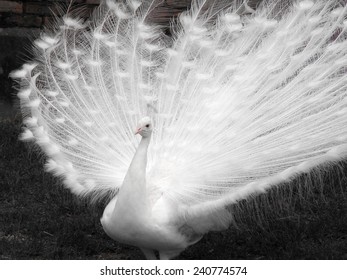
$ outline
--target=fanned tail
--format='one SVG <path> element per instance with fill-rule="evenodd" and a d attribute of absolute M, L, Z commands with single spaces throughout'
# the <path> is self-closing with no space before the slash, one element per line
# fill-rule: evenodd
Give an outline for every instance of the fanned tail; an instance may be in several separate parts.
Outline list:
<path fill-rule="evenodd" d="M 138 120 L 147 113 L 148 106 L 154 98 L 152 84 L 155 69 L 160 68 L 164 60 L 160 54 L 165 44 L 165 39 L 158 27 L 148 24 L 146 18 L 157 3 L 149 1 L 142 3 L 136 0 L 121 2 L 107 0 L 95 11 L 91 19 L 86 22 L 66 15 L 54 30 L 41 35 L 41 38 L 35 41 L 36 62 L 26 64 L 19 70 L 12 72 L 11 76 L 20 83 L 21 88 L 18 94 L 24 116 L 25 131 L 21 136 L 21 140 L 34 140 L 44 151 L 48 155 L 47 170 L 63 178 L 65 185 L 78 195 L 89 196 L 95 199 L 116 192 L 123 180 L 137 146 L 138 142 L 133 132 Z"/>
<path fill-rule="evenodd" d="M 173 38 L 169 39 L 155 26 L 148 22 L 148 16 L 158 2 L 146 1 L 107 1 L 103 2 L 90 21 L 86 22 L 66 16 L 56 32 L 44 34 L 36 42 L 37 49 L 36 62 L 24 65 L 21 69 L 12 73 L 12 77 L 20 81 L 21 87 L 19 94 L 24 115 L 25 130 L 21 137 L 25 140 L 33 139 L 48 155 L 47 169 L 63 178 L 66 185 L 78 195 L 88 195 L 97 198 L 116 191 L 120 187 L 138 143 L 133 134 L 137 121 L 147 114 L 151 117 L 154 127 L 151 144 L 148 151 L 148 189 L 154 200 L 162 197 L 176 205 L 188 219 L 196 221 L 206 215 L 206 227 L 226 224 L 227 214 L 219 214 L 225 206 L 306 172 L 319 165 L 344 159 L 347 155 L 347 95 L 345 77 L 347 57 L 346 6 L 332 1 L 266 1 L 254 12 L 245 2 L 235 1 L 227 8 L 228 1 L 218 1 L 210 8 L 206 8 L 206 0 L 193 1 L 191 11 L 182 14 L 175 24 Z"/>
<path fill-rule="evenodd" d="M 347 153 L 347 91 L 346 74 L 347 26 L 346 21 L 347 7 L 332 1 L 298 1 L 285 5 L 278 1 L 266 1 L 252 15 L 244 14 L 240 16 L 235 8 L 221 13 L 214 23 L 190 14 L 180 16 L 181 25 L 178 30 L 174 44 L 168 51 L 168 57 L 159 96 L 170 96 L 159 101 L 159 110 L 167 113 L 167 119 L 159 125 L 163 127 L 162 136 L 158 137 L 162 143 L 153 164 L 152 182 L 162 187 L 163 196 L 180 204 L 188 220 L 196 222 L 200 218 L 215 213 L 216 220 L 226 215 L 218 215 L 218 210 L 247 197 L 267 190 L 272 186 L 293 179 L 295 175 L 307 172 L 317 166 L 346 159 Z"/>

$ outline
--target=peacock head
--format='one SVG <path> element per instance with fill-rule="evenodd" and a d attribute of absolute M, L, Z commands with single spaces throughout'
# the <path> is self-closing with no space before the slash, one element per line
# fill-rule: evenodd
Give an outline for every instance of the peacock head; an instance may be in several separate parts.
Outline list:
<path fill-rule="evenodd" d="M 152 132 L 152 123 L 150 118 L 149 117 L 145 117 L 140 120 L 136 130 L 135 133 L 135 135 L 138 134 L 145 138 L 150 136 Z"/>

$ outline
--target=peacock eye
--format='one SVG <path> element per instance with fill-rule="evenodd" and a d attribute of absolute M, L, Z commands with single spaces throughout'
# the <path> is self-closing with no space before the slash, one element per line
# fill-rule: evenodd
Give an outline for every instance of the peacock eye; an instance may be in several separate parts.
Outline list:
<path fill-rule="evenodd" d="M 149 128 L 149 126 L 151 125 L 147 124 L 146 127 Z"/>

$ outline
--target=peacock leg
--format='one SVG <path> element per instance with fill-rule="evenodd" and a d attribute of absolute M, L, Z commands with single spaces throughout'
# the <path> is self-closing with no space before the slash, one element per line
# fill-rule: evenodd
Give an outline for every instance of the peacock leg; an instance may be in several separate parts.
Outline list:
<path fill-rule="evenodd" d="M 159 256 L 160 260 L 168 260 L 172 259 L 180 254 L 182 250 L 175 250 L 173 251 L 161 251 L 159 252 Z"/>
<path fill-rule="evenodd" d="M 157 258 L 155 254 L 155 251 L 150 249 L 144 248 L 140 248 L 141 250 L 144 254 L 147 260 L 157 260 Z"/>

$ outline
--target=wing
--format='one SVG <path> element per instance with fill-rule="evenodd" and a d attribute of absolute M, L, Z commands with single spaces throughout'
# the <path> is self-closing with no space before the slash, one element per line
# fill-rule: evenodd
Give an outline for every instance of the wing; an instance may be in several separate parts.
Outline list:
<path fill-rule="evenodd" d="M 160 114 L 156 119 L 158 130 L 150 153 L 152 157 L 149 168 L 150 184 L 157 187 L 165 198 L 173 201 L 188 211 L 191 216 L 200 216 L 267 189 L 322 164 L 338 161 L 347 157 L 347 96 L 345 76 L 347 59 L 346 22 L 347 7 L 337 6 L 335 1 L 302 1 L 284 9 L 274 1 L 263 4 L 253 15 L 238 16 L 236 9 L 221 13 L 216 21 L 209 21 L 194 14 L 185 14 L 180 17 L 180 23 L 173 46 L 168 51 L 168 57 L 160 86 L 158 105 Z"/>

